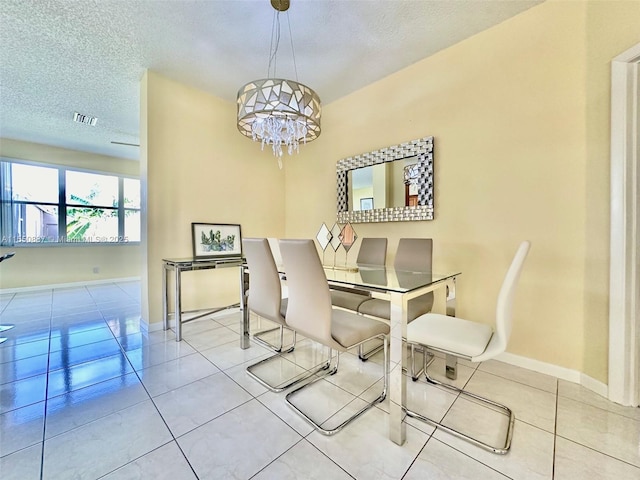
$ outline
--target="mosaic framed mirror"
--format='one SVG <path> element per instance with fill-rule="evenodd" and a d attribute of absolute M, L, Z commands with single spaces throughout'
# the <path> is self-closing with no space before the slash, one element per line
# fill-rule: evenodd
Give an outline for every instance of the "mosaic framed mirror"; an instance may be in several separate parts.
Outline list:
<path fill-rule="evenodd" d="M 337 162 L 337 223 L 353 223 L 434 220 L 434 142 L 431 136 L 342 159 Z"/>

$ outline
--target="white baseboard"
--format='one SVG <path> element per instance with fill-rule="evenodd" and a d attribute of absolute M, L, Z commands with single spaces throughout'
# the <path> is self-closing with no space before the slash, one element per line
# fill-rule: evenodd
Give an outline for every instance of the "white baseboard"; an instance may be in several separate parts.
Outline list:
<path fill-rule="evenodd" d="M 513 365 L 556 377 L 570 382 L 578 384 L 606 398 L 608 397 L 608 386 L 605 384 L 581 372 L 552 364 L 521 356 L 506 352 L 495 358 L 498 360 Z"/>
<path fill-rule="evenodd" d="M 505 352 L 496 357 L 496 360 L 506 363 L 524 368 L 541 373 L 549 375 L 568 381 L 582 385 L 581 378 L 584 374 L 578 371 L 533 359 Z"/>
<path fill-rule="evenodd" d="M 67 283 L 53 284 L 31 286 L 0 289 L 0 294 L 6 294 L 26 292 L 54 289 L 80 287 L 90 285 L 95 285 L 124 282 L 139 281 L 141 277 L 126 277 L 122 278 L 116 278 L 96 280 L 76 282 Z"/>
<path fill-rule="evenodd" d="M 141 317 L 140 320 L 141 330 L 145 333 L 150 333 L 158 331 L 161 331 L 163 328 L 163 324 L 162 322 L 158 322 L 148 323 L 147 320 Z"/>
<path fill-rule="evenodd" d="M 608 399 L 608 386 L 602 382 L 594 379 L 583 373 L 581 373 L 581 377 L 580 384 L 586 388 Z"/>

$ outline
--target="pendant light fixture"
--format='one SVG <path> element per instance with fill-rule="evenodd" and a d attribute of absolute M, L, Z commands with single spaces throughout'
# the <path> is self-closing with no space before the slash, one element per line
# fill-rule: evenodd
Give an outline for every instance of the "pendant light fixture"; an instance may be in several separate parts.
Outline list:
<path fill-rule="evenodd" d="M 237 126 L 242 134 L 262 144 L 262 148 L 269 144 L 278 160 L 279 167 L 282 168 L 283 148 L 291 155 L 294 151 L 299 152 L 300 143 L 305 143 L 316 139 L 320 134 L 321 101 L 317 94 L 309 87 L 297 81 L 297 70 L 288 12 L 287 16 L 296 81 L 276 77 L 276 60 L 280 38 L 280 14 L 287 11 L 290 4 L 289 0 L 271 0 L 271 5 L 275 9 L 272 27 L 270 51 L 267 78 L 252 81 L 240 88 L 237 95 L 237 105 L 238 109 Z"/>

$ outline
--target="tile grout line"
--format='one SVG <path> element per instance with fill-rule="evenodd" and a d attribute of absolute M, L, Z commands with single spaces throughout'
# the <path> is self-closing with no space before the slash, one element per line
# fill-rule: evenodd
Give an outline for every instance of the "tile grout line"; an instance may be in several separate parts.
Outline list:
<path fill-rule="evenodd" d="M 625 418 L 625 419 L 640 423 L 640 417 L 636 418 L 633 416 L 626 415 L 598 405 L 576 398 L 564 395 L 558 393 L 558 397 L 562 397 L 563 399 L 583 405 L 588 407 L 597 409 L 603 412 Z M 625 408 L 625 406 L 618 404 L 614 402 L 609 402 L 619 407 Z M 627 407 L 632 409 L 637 408 L 640 412 L 640 407 Z M 605 397 L 601 397 L 606 401 L 608 401 Z"/>
<path fill-rule="evenodd" d="M 172 440 L 151 450 L 150 452 L 146 452 L 142 455 L 129 461 L 113 470 L 114 471 L 132 463 L 146 455 L 174 441 L 196 478 L 199 478 L 170 428 L 161 413 L 147 388 L 144 384 L 141 377 L 129 358 L 118 337 L 117 338 L 109 326 L 101 309 L 97 307 L 111 333 L 113 337 L 116 341 L 120 349 L 120 351 L 132 369 L 132 373 L 136 375 L 141 386 L 144 390 L 149 400 L 152 404 L 168 431 L 172 438 Z M 147 400 L 144 400 L 131 406 L 139 405 Z M 107 472 L 104 476 L 112 472 Z"/>
<path fill-rule="evenodd" d="M 131 363 L 131 362 L 123 349 L 118 337 L 116 337 L 112 330 L 111 330 L 102 310 L 99 306 L 95 301 L 89 291 L 89 294 L 94 302 L 98 312 L 99 312 L 109 331 L 117 343 L 120 351 L 120 354 L 123 355 L 127 362 L 132 368 L 132 372 L 131 373 L 135 374 L 148 397 L 151 401 L 154 407 L 160 416 L 172 437 L 172 440 L 151 450 L 154 451 L 163 446 L 166 445 L 172 441 L 175 442 L 178 447 L 185 458 L 190 467 L 193 469 L 190 464 L 184 453 L 180 447 L 168 426 L 164 420 L 164 419 L 158 410 L 156 405 L 143 383 L 138 374 L 136 370 Z M 45 437 L 47 432 L 43 431 L 43 444 L 41 466 L 41 470 L 40 474 L 42 480 L 43 477 L 44 459 L 44 445 L 46 441 L 44 437 Z M 125 466 L 131 463 L 139 458 L 141 458 L 151 452 L 145 452 L 144 454 L 124 464 L 117 467 L 114 471 Z M 142 403 L 147 400 L 143 400 L 125 408 L 129 408 L 138 405 Z M 45 398 L 45 429 L 46 431 L 46 403 L 48 400 L 48 398 Z M 48 397 L 48 374 L 49 372 L 47 367 L 47 389 L 45 390 L 47 393 L 46 397 Z M 92 386 L 103 382 L 98 382 L 92 385 L 88 385 L 82 388 L 88 388 Z M 114 377 L 106 380 L 103 381 L 105 382 L 110 381 L 119 377 Z M 61 435 L 70 431 L 74 430 L 73 428 L 61 433 Z M 101 476 L 102 477 L 112 472 L 108 472 Z M 58 396 L 64 395 L 71 392 L 67 392 Z M 106 415 L 99 418 L 104 418 L 109 415 Z M 49 335 L 50 340 L 52 335 Z M 120 377 L 124 376 L 121 373 Z M 94 342 L 90 344 L 97 343 L 98 342 Z M 98 420 L 97 418 L 92 421 Z M 87 363 L 86 361 L 81 363 Z M 115 411 L 111 413 L 116 413 Z M 195 470 L 194 473 L 195 476 Z"/>
<path fill-rule="evenodd" d="M 51 313 L 49 324 L 49 327 L 47 359 L 47 363 L 45 385 L 45 394 L 43 412 L 42 444 L 41 452 L 40 473 L 40 479 L 42 480 L 44 476 L 45 449 L 47 418 L 48 395 L 49 383 L 49 372 L 51 349 L 51 339 L 52 317 Z M 51 308 L 53 311 L 53 289 L 51 289 Z"/>
<path fill-rule="evenodd" d="M 419 456 L 430 441 L 436 441 L 458 452 L 468 458 L 476 462 L 506 478 L 513 479 L 510 476 L 498 470 L 494 467 L 478 459 L 463 451 L 458 449 L 454 446 L 447 443 L 439 439 L 434 436 L 438 428 L 437 426 L 434 426 L 433 432 L 429 436 L 423 447 L 411 464 L 409 468 L 402 477 L 404 478 Z M 456 401 L 461 397 L 462 393 L 458 392 L 455 399 L 440 420 L 441 423 L 453 407 Z M 466 387 L 470 382 L 472 378 L 478 370 L 476 367 L 469 378 L 464 384 L 462 388 Z M 442 391 L 449 391 L 445 387 Z M 429 386 L 429 382 L 424 382 Z M 440 386 L 434 385 L 435 388 Z"/>
<path fill-rule="evenodd" d="M 622 417 L 629 418 L 624 415 L 590 403 L 560 394 L 559 381 L 557 378 L 554 383 L 556 383 L 555 414 L 553 432 L 552 467 L 551 472 L 551 477 L 552 479 L 556 477 L 556 461 L 558 437 L 560 437 L 564 440 L 580 445 L 594 452 L 596 452 L 630 466 L 638 468 L 638 466 L 605 453 L 596 449 L 562 436 L 558 435 L 558 425 L 559 421 L 558 416 L 560 397 L 568 399 L 578 403 L 590 406 L 611 414 L 617 415 Z M 145 453 L 134 459 L 130 460 L 114 469 L 114 470 L 103 475 L 102 476 L 108 475 L 113 472 L 128 465 L 170 443 L 175 442 L 194 475 L 198 478 L 187 456 L 177 441 L 177 439 L 169 427 L 158 407 L 143 383 L 138 371 L 133 366 L 132 362 L 123 348 L 119 338 L 115 336 L 114 331 L 110 329 L 110 333 L 115 339 L 118 344 L 120 352 L 126 357 L 127 363 L 133 368 L 131 373 L 135 374 L 144 390 L 148 399 L 151 400 L 153 405 L 160 417 L 163 421 L 172 438 L 172 440 L 166 442 L 150 451 Z M 45 449 L 46 439 L 47 416 L 49 381 L 49 369 L 51 365 L 51 349 L 55 339 L 51 338 L 51 331 L 53 327 L 53 318 L 50 314 L 49 321 L 49 334 L 47 338 L 48 343 L 47 356 L 47 367 L 45 383 L 45 392 L 42 437 L 42 447 L 40 459 L 40 477 L 42 480 L 44 473 Z M 426 448 L 429 442 L 436 441 L 445 445 L 459 452 L 465 456 L 510 479 L 509 475 L 503 473 L 475 458 L 434 437 L 435 432 L 435 428 L 427 439 L 424 444 L 407 469 L 399 478 L 403 478 L 407 476 L 408 473 L 416 462 L 419 456 Z M 219 369 L 218 373 L 222 372 L 228 378 L 237 385 L 251 397 L 250 399 L 231 409 L 204 423 L 204 425 L 218 418 L 223 415 L 244 405 L 252 400 L 256 400 L 270 411 L 286 425 L 298 433 L 287 421 L 281 418 L 266 405 L 262 404 L 257 398 L 267 392 L 264 392 L 257 396 L 253 394 L 238 383 L 228 374 L 226 370 Z M 252 478 L 270 466 L 277 460 L 283 457 L 286 453 L 291 451 L 295 446 L 300 444 L 302 439 L 307 441 L 314 449 L 319 451 L 324 456 L 330 460 L 333 464 L 337 466 L 351 478 L 354 477 L 347 472 L 331 458 L 326 454 L 317 448 L 314 444 L 309 441 L 308 437 L 315 432 L 312 430 L 309 434 L 305 435 L 298 434 L 302 437 L 297 442 L 268 463 L 252 476 Z M 522 383 L 518 381 L 501 375 L 497 375 L 487 371 L 479 370 L 494 377 L 501 378 L 517 384 L 532 388 L 548 393 L 548 390 L 541 389 L 533 386 L 526 383 Z M 210 363 L 217 367 L 215 362 L 204 356 L 201 350 L 194 348 L 195 352 L 192 353 L 198 353 Z M 475 369 L 465 384 L 465 386 L 469 384 L 475 373 L 479 369 Z M 106 324 L 105 315 L 97 304 L 96 305 Z M 443 416 L 443 420 L 451 409 L 451 405 Z M 547 431 L 526 422 L 522 422 L 544 431 Z M 158 344 L 168 344 L 169 341 L 165 339 L 164 342 L 158 342 Z M 331 415 L 334 416 L 347 406 L 343 406 L 339 411 Z M 361 398 L 364 392 L 360 395 L 352 395 L 356 398 Z M 220 325 L 233 331 L 234 330 L 225 325 L 220 324 Z M 344 390 L 343 388 L 338 385 L 332 384 L 332 385 Z M 214 347 L 207 347 L 205 350 L 209 348 L 215 348 L 223 345 L 218 345 Z M 188 385 L 204 379 L 200 379 L 189 383 Z M 250 361 L 239 363 L 238 365 L 249 363 Z M 183 357 L 177 357 L 173 360 L 178 360 Z M 236 366 L 227 368 L 227 370 L 237 367 Z M 181 437 L 190 432 L 187 432 L 179 436 Z M 458 393 L 456 400 L 461 396 Z M 167 362 L 163 362 L 157 365 L 161 365 Z M 174 389 L 182 388 L 184 386 L 181 386 Z M 636 419 L 632 418 L 632 420 L 637 421 Z M 107 322 L 107 327 L 110 327 Z M 193 428 L 198 428 L 203 425 Z M 52 297 L 52 304 L 53 302 L 53 295 Z M 15 293 L 13 297 L 15 299 Z M 7 304 L 5 308 L 9 305 Z"/>
<path fill-rule="evenodd" d="M 557 437 L 567 441 L 568 442 L 575 444 L 609 458 L 616 461 L 630 466 L 635 468 L 640 472 L 640 466 L 629 462 L 620 458 L 612 456 L 612 455 L 602 451 L 596 449 L 588 445 L 579 442 L 561 435 L 556 435 Z"/>
<path fill-rule="evenodd" d="M 553 392 L 549 392 L 549 391 L 530 384 L 526 383 L 501 375 L 484 370 L 478 370 L 482 373 L 486 374 L 505 380 L 509 381 L 543 392 L 553 395 Z M 554 377 L 556 384 L 556 396 L 558 391 L 558 377 Z M 520 368 L 522 367 L 517 367 Z M 538 372 L 533 372 L 536 373 Z"/>
<path fill-rule="evenodd" d="M 117 338 L 116 339 L 119 344 L 124 356 L 131 367 L 134 373 L 138 379 L 142 387 L 147 395 L 153 406 L 166 428 L 170 435 L 172 439 L 171 441 L 174 442 L 190 468 L 194 475 L 196 479 L 200 479 L 199 478 L 195 470 L 173 432 L 162 414 L 159 409 L 157 405 L 146 386 L 143 382 L 140 376 L 124 350 L 121 345 Z M 118 469 L 123 467 L 137 460 L 138 459 L 134 459 L 124 464 L 119 466 Z M 137 458 L 141 458 L 151 452 L 147 452 Z M 160 446 L 155 449 L 151 450 L 152 451 L 156 450 L 156 449 L 161 447 Z"/>
<path fill-rule="evenodd" d="M 109 330 L 118 344 L 121 352 L 137 378 L 152 404 L 165 427 L 171 436 L 172 440 L 151 450 L 150 452 L 146 452 L 139 457 L 131 460 L 115 469 L 114 471 L 132 463 L 150 453 L 172 442 L 174 442 L 180 451 L 196 479 L 199 478 L 189 459 L 182 449 L 169 425 L 160 411 L 154 400 L 135 367 L 134 366 L 119 340 L 115 335 L 109 326 L 109 324 L 103 314 L 99 307 L 100 314 L 109 328 Z M 140 369 L 144 371 L 144 368 Z"/>

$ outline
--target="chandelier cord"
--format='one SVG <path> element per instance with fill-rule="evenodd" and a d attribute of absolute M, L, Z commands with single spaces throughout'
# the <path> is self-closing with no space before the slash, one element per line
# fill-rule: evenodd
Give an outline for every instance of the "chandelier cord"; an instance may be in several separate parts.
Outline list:
<path fill-rule="evenodd" d="M 267 78 L 276 78 L 277 62 L 277 56 L 281 33 L 281 29 L 279 16 L 281 12 L 275 10 L 272 25 L 270 49 L 270 54 L 268 66 Z M 295 57 L 295 52 L 290 22 L 289 11 L 286 12 L 291 47 L 294 71 L 296 81 L 298 81 L 297 63 Z M 273 74 L 271 77 L 271 68 L 273 64 Z"/>
<path fill-rule="evenodd" d="M 295 78 L 297 82 L 298 80 L 297 66 L 296 64 L 294 47 L 292 34 L 291 29 L 289 14 L 288 10 L 287 12 L 287 20 L 290 38 L 290 39 L 292 54 L 294 68 Z"/>
<path fill-rule="evenodd" d="M 277 54 L 279 46 L 280 36 L 280 26 L 279 11 L 274 11 L 274 15 L 272 25 L 270 52 L 268 67 L 267 78 L 276 78 L 277 58 Z M 273 77 L 271 77 L 271 67 L 273 63 Z M 275 37 L 275 43 L 273 42 Z"/>

